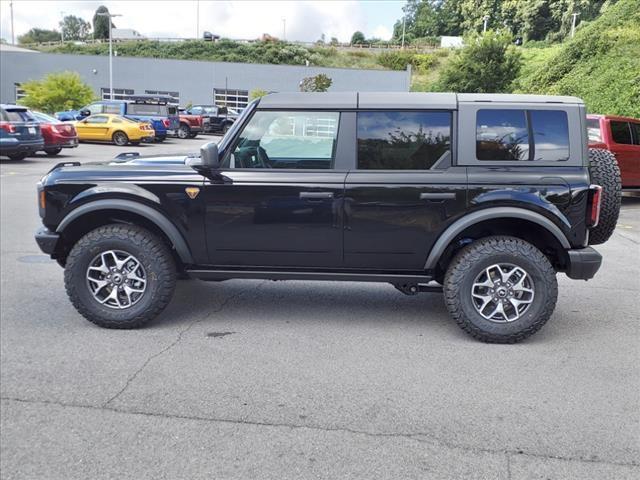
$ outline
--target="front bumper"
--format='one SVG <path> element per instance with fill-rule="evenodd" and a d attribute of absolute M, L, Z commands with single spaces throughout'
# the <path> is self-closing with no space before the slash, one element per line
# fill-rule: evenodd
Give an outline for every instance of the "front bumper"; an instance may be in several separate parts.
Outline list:
<path fill-rule="evenodd" d="M 35 235 L 35 239 L 38 245 L 42 252 L 51 255 L 53 255 L 56 249 L 56 247 L 60 238 L 60 234 L 51 231 L 45 227 L 41 227 L 36 231 Z"/>
<path fill-rule="evenodd" d="M 602 257 L 596 250 L 590 247 L 579 249 L 573 249 L 567 251 L 569 259 L 566 271 L 567 277 L 574 279 L 579 279 L 588 280 L 594 277 L 594 276 L 601 266 L 602 261 Z"/>

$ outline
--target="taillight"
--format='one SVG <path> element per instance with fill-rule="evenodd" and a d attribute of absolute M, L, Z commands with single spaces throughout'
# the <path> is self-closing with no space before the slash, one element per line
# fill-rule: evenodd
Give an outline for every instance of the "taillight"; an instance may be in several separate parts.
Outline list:
<path fill-rule="evenodd" d="M 589 210 L 588 227 L 593 227 L 598 226 L 601 207 L 602 193 L 602 187 L 598 185 L 591 185 L 589 191 Z"/>
<path fill-rule="evenodd" d="M 163 119 L 162 121 L 164 125 L 164 126 L 168 128 L 170 125 L 170 120 L 168 119 Z"/>
<path fill-rule="evenodd" d="M 59 134 L 63 133 L 62 127 L 58 127 L 57 125 L 51 125 L 51 130 L 56 133 L 60 133 Z"/>
<path fill-rule="evenodd" d="M 15 126 L 7 122 L 0 122 L 0 129 L 4 130 L 9 133 L 15 133 L 16 131 Z"/>

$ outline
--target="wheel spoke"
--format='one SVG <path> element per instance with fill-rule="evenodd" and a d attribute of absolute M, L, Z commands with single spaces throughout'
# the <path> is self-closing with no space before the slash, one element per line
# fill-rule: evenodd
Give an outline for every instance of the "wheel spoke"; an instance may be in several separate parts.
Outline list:
<path fill-rule="evenodd" d="M 129 308 L 140 300 L 145 293 L 147 283 L 145 270 L 141 262 L 134 256 L 124 251 L 118 250 L 109 250 L 99 253 L 87 267 L 86 276 L 87 287 L 97 302 L 110 308 L 119 309 Z"/>
<path fill-rule="evenodd" d="M 481 300 L 482 300 L 482 305 L 476 308 L 482 313 L 487 306 L 492 300 L 492 296 L 490 295 L 485 295 L 473 294 L 473 297 L 477 298 Z"/>

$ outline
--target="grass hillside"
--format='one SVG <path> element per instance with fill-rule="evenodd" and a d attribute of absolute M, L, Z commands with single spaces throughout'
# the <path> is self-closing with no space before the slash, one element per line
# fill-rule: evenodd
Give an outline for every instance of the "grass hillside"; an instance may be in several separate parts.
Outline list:
<path fill-rule="evenodd" d="M 626 115 L 640 118 L 640 0 L 621 0 L 606 9 L 599 18 L 578 30 L 574 38 L 568 41 L 554 51 L 545 51 L 541 57 L 539 53 L 530 52 L 520 77 L 516 82 L 516 87 L 519 92 L 573 95 L 584 98 L 590 112 L 606 114 Z"/>

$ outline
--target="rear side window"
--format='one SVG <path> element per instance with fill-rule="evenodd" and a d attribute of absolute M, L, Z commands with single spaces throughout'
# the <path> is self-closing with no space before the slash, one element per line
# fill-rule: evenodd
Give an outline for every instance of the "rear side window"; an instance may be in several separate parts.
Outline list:
<path fill-rule="evenodd" d="M 104 104 L 102 113 L 115 114 L 120 114 L 121 112 L 120 105 L 114 104 Z"/>
<path fill-rule="evenodd" d="M 631 122 L 630 124 L 633 132 L 634 134 L 634 144 L 636 145 L 640 145 L 640 124 Z"/>
<path fill-rule="evenodd" d="M 132 103 L 127 106 L 127 114 L 151 115 L 168 116 L 168 109 L 166 105 L 152 104 L 138 104 Z"/>
<path fill-rule="evenodd" d="M 569 160 L 569 139 L 568 120 L 566 112 L 559 110 L 526 110 L 504 109 L 482 109 L 477 112 L 476 123 L 476 155 L 478 160 L 489 161 L 539 161 L 552 162 Z"/>
<path fill-rule="evenodd" d="M 619 144 L 632 144 L 632 138 L 631 134 L 630 125 L 628 122 L 612 121 L 610 122 L 612 137 L 614 141 Z"/>
<path fill-rule="evenodd" d="M 413 112 L 393 111 L 382 111 L 378 112 L 358 112 L 357 120 L 358 169 L 369 170 L 428 170 L 450 154 L 451 130 L 451 113 L 432 111 Z"/>

